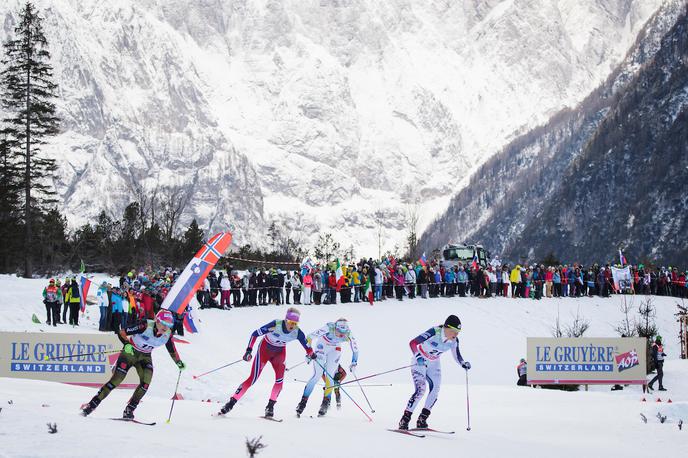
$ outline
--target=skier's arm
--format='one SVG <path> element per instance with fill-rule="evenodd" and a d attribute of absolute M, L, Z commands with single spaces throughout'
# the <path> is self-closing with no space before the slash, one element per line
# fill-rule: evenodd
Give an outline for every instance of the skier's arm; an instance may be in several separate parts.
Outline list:
<path fill-rule="evenodd" d="M 120 330 L 117 334 L 118 337 L 121 342 L 126 345 L 131 343 L 129 336 L 142 333 L 147 329 L 148 325 L 147 321 L 143 320 L 133 325 Z"/>
<path fill-rule="evenodd" d="M 181 360 L 175 346 L 172 336 L 171 335 L 165 345 L 168 352 L 170 356 L 177 365 Z"/>
<path fill-rule="evenodd" d="M 297 338 L 298 340 L 302 345 L 306 352 L 309 357 L 314 354 L 314 353 L 307 340 L 305 335 L 301 329 L 298 330 Z"/>
<path fill-rule="evenodd" d="M 330 328 L 329 329 L 329 324 L 328 324 L 315 331 L 314 331 L 307 336 L 307 343 L 310 345 L 315 339 L 324 335 L 328 333 Z"/>
<path fill-rule="evenodd" d="M 419 352 L 418 347 L 421 344 L 436 334 L 435 328 L 430 328 L 429 330 L 411 340 L 409 344 L 412 352 L 415 356 Z"/>
<path fill-rule="evenodd" d="M 353 335 L 349 334 L 349 341 L 352 353 L 352 359 L 351 363 L 352 367 L 357 365 L 358 357 L 358 349 L 357 342 Z"/>
<path fill-rule="evenodd" d="M 247 348 L 252 350 L 256 340 L 258 337 L 268 333 L 276 327 L 276 320 L 274 320 L 257 329 L 251 334 Z"/>
<path fill-rule="evenodd" d="M 455 341 L 455 351 L 452 351 L 452 354 L 456 362 L 463 368 L 467 370 L 471 368 L 470 362 L 464 361 L 459 348 L 459 344 L 458 337 Z"/>

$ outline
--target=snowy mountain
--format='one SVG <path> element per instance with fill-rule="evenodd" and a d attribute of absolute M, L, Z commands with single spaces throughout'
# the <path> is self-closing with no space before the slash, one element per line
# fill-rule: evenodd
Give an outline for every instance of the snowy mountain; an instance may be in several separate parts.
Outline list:
<path fill-rule="evenodd" d="M 495 253 L 502 253 L 509 259 L 533 258 L 540 259 L 552 251 L 567 260 L 598 261 L 614 255 L 621 246 L 634 261 L 650 259 L 673 263 L 685 258 L 688 248 L 684 241 L 671 235 L 685 231 L 685 196 L 680 185 L 687 178 L 685 117 L 688 104 L 687 35 L 686 29 L 687 13 L 685 0 L 676 0 L 665 4 L 650 21 L 626 59 L 607 81 L 575 109 L 561 111 L 546 124 L 518 138 L 486 163 L 471 177 L 470 184 L 453 198 L 447 212 L 431 225 L 419 243 L 428 250 L 446 243 L 448 237 L 454 240 L 480 240 Z"/>
<path fill-rule="evenodd" d="M 205 228 L 234 230 L 236 244 L 260 242 L 267 222 L 275 220 L 286 230 L 298 232 L 306 244 L 317 231 L 332 231 L 339 240 L 369 254 L 377 245 L 375 214 L 383 216 L 387 250 L 403 237 L 406 204 L 418 201 L 422 206 L 419 231 L 439 212 L 477 166 L 519 134 L 541 124 L 560 109 L 576 105 L 608 76 L 622 59 L 646 21 L 661 4 L 661 0 L 606 1 L 418 1 L 380 2 L 372 0 L 246 0 L 237 2 L 161 0 L 103 2 L 96 0 L 36 1 L 44 17 L 60 90 L 63 130 L 50 152 L 61 161 L 56 185 L 71 225 L 82 224 L 104 209 L 117 216 L 131 200 L 183 194 L 187 200 L 182 225 L 195 216 Z M 21 0 L 10 0 L 0 5 L 1 39 L 11 31 Z"/>

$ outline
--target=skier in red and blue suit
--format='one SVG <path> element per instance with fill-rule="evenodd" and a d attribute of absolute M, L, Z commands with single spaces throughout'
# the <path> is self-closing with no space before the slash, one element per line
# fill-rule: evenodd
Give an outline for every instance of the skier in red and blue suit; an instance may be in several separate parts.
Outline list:
<path fill-rule="evenodd" d="M 284 320 L 273 320 L 252 333 L 243 359 L 248 362 L 253 359 L 252 353 L 254 344 L 259 336 L 264 336 L 258 347 L 258 352 L 253 362 L 250 375 L 237 389 L 232 397 L 222 408 L 219 413 L 223 415 L 229 412 L 237 402 L 258 379 L 265 366 L 269 361 L 275 372 L 276 379 L 265 412 L 265 417 L 270 418 L 274 417 L 274 405 L 282 389 L 285 369 L 286 344 L 294 340 L 298 340 L 305 350 L 309 359 L 315 359 L 315 354 L 308 343 L 305 335 L 302 330 L 297 327 L 300 319 L 300 312 L 295 308 L 289 308 Z"/>

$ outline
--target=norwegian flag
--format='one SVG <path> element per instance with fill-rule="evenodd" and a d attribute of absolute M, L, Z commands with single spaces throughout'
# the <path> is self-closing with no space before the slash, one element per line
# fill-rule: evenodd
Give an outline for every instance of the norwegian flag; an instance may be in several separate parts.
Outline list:
<path fill-rule="evenodd" d="M 88 292 L 92 282 L 87 278 L 85 276 L 81 276 L 80 279 L 79 289 L 80 291 L 80 309 L 81 313 L 84 313 L 86 308 L 86 303 Z"/>
<path fill-rule="evenodd" d="M 183 313 L 191 299 L 210 271 L 231 244 L 232 236 L 229 232 L 220 232 L 209 239 L 200 250 L 199 250 L 179 276 L 163 301 L 161 308 L 167 309 L 179 315 Z"/>

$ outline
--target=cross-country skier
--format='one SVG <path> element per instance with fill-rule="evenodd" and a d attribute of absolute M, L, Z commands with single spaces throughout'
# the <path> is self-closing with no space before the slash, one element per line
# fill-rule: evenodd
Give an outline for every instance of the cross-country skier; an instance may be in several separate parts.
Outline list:
<path fill-rule="evenodd" d="M 265 365 L 270 362 L 275 372 L 276 379 L 265 412 L 265 417 L 270 418 L 274 417 L 274 405 L 282 389 L 285 369 L 286 346 L 290 341 L 298 340 L 306 351 L 308 359 L 315 359 L 316 355 L 308 343 L 305 335 L 302 330 L 297 327 L 300 319 L 300 312 L 295 308 L 289 308 L 284 320 L 274 320 L 254 331 L 250 337 L 247 349 L 243 357 L 246 362 L 253 360 L 252 350 L 256 340 L 259 336 L 264 336 L 259 345 L 257 354 L 253 362 L 250 375 L 237 389 L 232 397 L 221 409 L 219 413 L 223 415 L 229 412 L 237 402 L 258 379 Z"/>
<path fill-rule="evenodd" d="M 339 318 L 335 323 L 331 322 L 310 334 L 308 338 L 309 343 L 318 338 L 315 348 L 316 362 L 313 366 L 314 373 L 304 389 L 303 396 L 296 409 L 297 415 L 301 414 L 305 408 L 313 389 L 320 378 L 325 375 L 325 388 L 323 400 L 318 415 L 322 416 L 326 414 L 331 401 L 331 395 L 335 381 L 331 377 L 336 378 L 335 372 L 338 368 L 342 344 L 348 342 L 351 348 L 352 356 L 350 370 L 356 367 L 358 358 L 358 349 L 356 341 L 351 333 L 348 322 L 345 318 Z"/>
<path fill-rule="evenodd" d="M 153 367 L 151 352 L 157 347 L 165 345 L 171 357 L 180 370 L 184 370 L 186 366 L 181 360 L 171 339 L 171 329 L 174 325 L 174 316 L 169 310 L 163 309 L 156 314 L 155 320 L 144 320 L 135 325 L 119 331 L 118 336 L 124 345 L 124 349 L 120 352 L 112 377 L 89 402 L 81 406 L 82 414 L 87 417 L 124 379 L 130 368 L 136 368 L 140 381 L 123 413 L 123 419 L 133 419 L 135 409 L 147 391 L 153 375 Z"/>
<path fill-rule="evenodd" d="M 423 409 L 417 420 L 417 428 L 428 428 L 427 418 L 431 415 L 431 410 L 437 399 L 441 382 L 441 376 L 440 355 L 446 351 L 450 351 L 458 364 L 467 371 L 471 368 L 470 363 L 463 360 L 459 348 L 457 336 L 461 329 L 460 319 L 454 315 L 449 315 L 443 324 L 432 328 L 410 341 L 410 347 L 414 357 L 414 364 L 412 368 L 412 375 L 415 386 L 415 390 L 408 403 L 399 424 L 399 429 L 408 430 L 412 414 L 422 398 L 426 389 L 426 382 L 431 386 Z"/>

